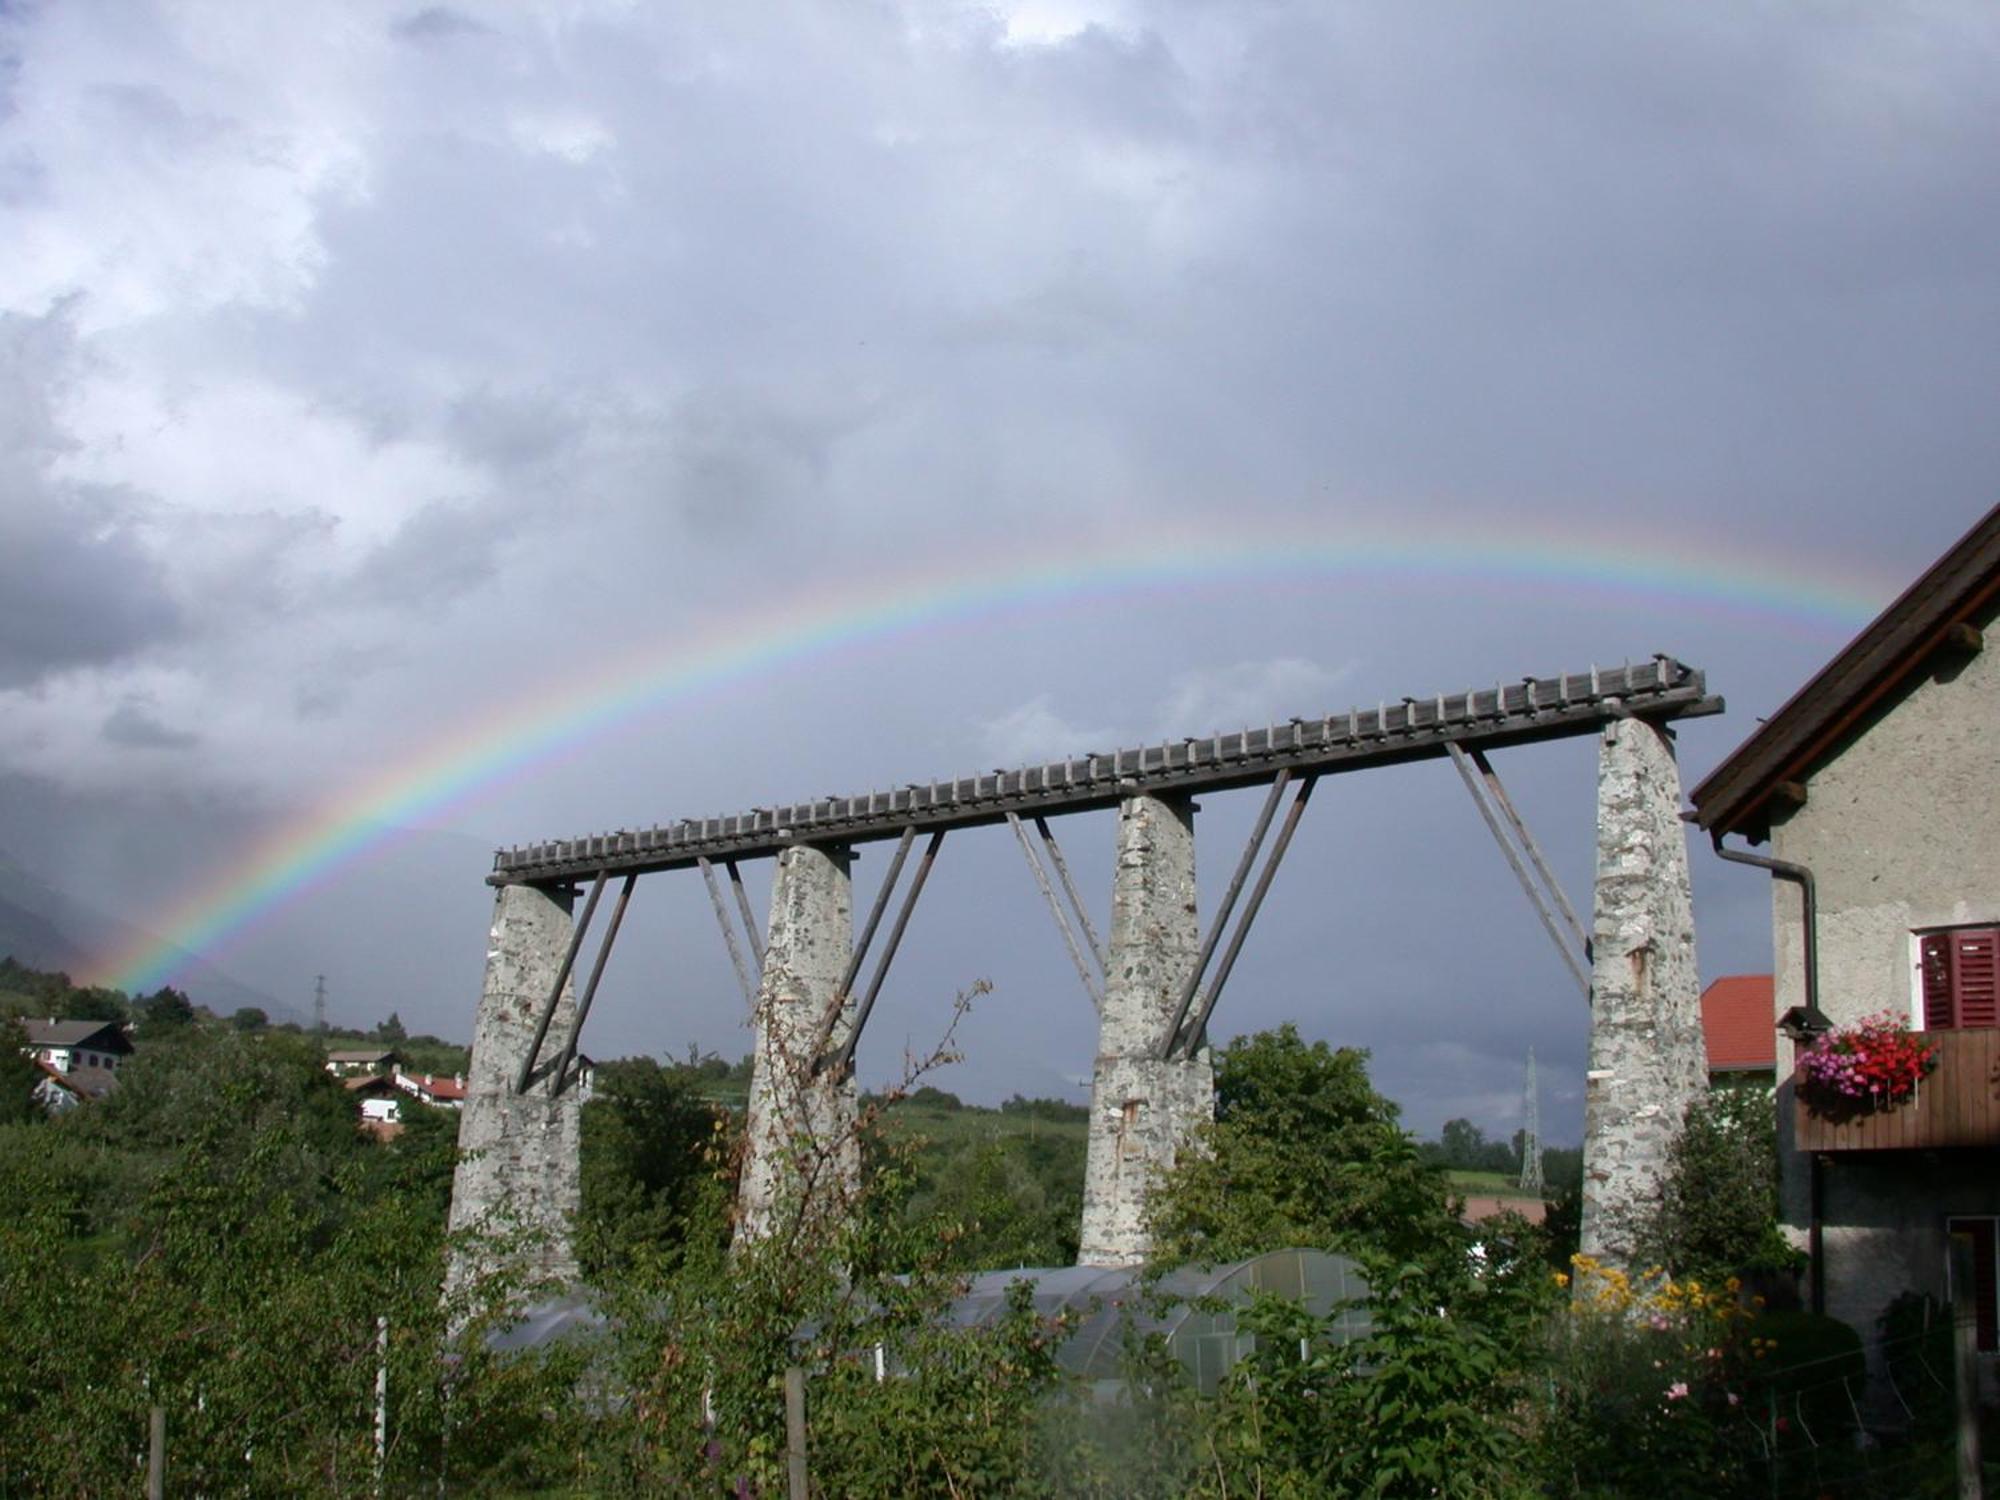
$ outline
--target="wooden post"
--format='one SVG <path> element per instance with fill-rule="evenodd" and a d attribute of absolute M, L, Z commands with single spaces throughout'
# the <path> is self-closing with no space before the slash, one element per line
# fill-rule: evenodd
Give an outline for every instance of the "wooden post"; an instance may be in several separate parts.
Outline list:
<path fill-rule="evenodd" d="M 1969 1233 L 1950 1234 L 1950 1264 L 1953 1305 L 1954 1369 L 1957 1427 L 1957 1500 L 1983 1500 L 1981 1441 L 1978 1420 L 1977 1322 L 1975 1282 L 1975 1240 Z"/>
<path fill-rule="evenodd" d="M 785 1413 L 786 1417 L 788 1486 L 789 1500 L 809 1500 L 809 1484 L 807 1460 L 807 1437 L 804 1372 L 800 1367 L 792 1366 L 786 1369 L 784 1376 Z"/>
<path fill-rule="evenodd" d="M 163 1406 L 153 1405 L 149 1413 L 149 1436 L 146 1490 L 147 1500 L 165 1500 L 165 1414 Z"/>

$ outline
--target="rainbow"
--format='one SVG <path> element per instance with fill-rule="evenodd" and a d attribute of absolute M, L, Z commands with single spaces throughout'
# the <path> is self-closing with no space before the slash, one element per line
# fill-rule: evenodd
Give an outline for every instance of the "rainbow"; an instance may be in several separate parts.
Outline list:
<path fill-rule="evenodd" d="M 1641 544 L 1482 522 L 1426 525 L 1421 535 L 1348 524 L 1192 530 L 1121 541 L 1085 542 L 1058 559 L 1036 554 L 925 567 L 835 590 L 762 600 L 710 628 L 637 648 L 581 682 L 542 684 L 343 791 L 245 851 L 148 924 L 153 935 L 90 966 L 94 981 L 139 993 L 170 981 L 193 955 L 213 956 L 257 921 L 394 840 L 403 827 L 491 795 L 651 714 L 726 687 L 898 637 L 1109 599 L 1130 600 L 1228 586 L 1436 584 L 1578 601 L 1652 605 L 1841 639 L 1869 617 L 1894 590 L 1885 580 L 1803 569 L 1796 557 L 1720 557 L 1649 538 Z"/>

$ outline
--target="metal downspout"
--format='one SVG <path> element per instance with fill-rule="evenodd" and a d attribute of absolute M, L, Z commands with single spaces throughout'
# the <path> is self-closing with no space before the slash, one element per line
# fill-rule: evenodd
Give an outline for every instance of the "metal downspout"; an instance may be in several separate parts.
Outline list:
<path fill-rule="evenodd" d="M 1712 847 L 1717 856 L 1726 861 L 1764 869 L 1776 878 L 1793 882 L 1801 887 L 1803 928 L 1802 951 L 1805 987 L 1804 1024 L 1819 1030 L 1831 1029 L 1832 1023 L 1819 1008 L 1816 883 L 1812 871 L 1804 865 L 1723 847 L 1724 831 L 1719 829 L 1711 832 Z M 1819 1154 L 1809 1152 L 1809 1213 L 1808 1236 L 1810 1263 L 1809 1299 L 1812 1312 L 1825 1314 L 1825 1280 L 1823 1246 L 1823 1214 L 1824 1192 L 1823 1167 Z"/>

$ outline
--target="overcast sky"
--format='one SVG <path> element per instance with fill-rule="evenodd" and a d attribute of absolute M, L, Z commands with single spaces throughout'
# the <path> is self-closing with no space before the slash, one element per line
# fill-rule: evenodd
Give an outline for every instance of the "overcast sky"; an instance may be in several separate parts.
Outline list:
<path fill-rule="evenodd" d="M 279 828 L 471 725 L 637 651 L 662 655 L 838 589 L 863 597 L 996 559 L 1356 527 L 1444 547 L 1514 535 L 1551 559 L 1546 574 L 1232 577 L 1042 601 L 950 629 L 906 631 L 675 701 L 481 798 L 444 808 L 214 955 L 229 973 L 303 1010 L 324 973 L 335 1018 L 470 1034 L 496 844 L 721 812 L 1668 651 L 1704 668 L 1732 711 L 1682 734 L 1691 783 L 1863 623 L 1796 607 L 1808 590 L 1880 605 L 2000 496 L 2000 14 L 1990 4 L 1388 5 L 1033 0 L 988 4 L 161 4 L 0 2 L 0 849 L 79 898 L 140 924 Z M 1378 1078 L 1425 1131 L 1453 1113 L 1512 1129 L 1528 1047 L 1541 1055 L 1551 1136 L 1579 1131 L 1584 1011 L 1449 769 L 1432 764 L 1326 786 L 1217 1019 L 1222 1034 L 1294 1017 L 1310 1035 L 1373 1047 Z M 934 1037 L 953 990 L 987 978 L 950 1083 L 975 1097 L 1068 1090 L 1090 1070 L 1088 1008 L 1004 829 L 950 843 L 861 1056 L 868 1082 Z M 645 883 L 586 1050 L 749 1049 L 742 1010 L 697 880 Z M 1592 764 L 1587 742 L 1501 757 L 1575 897 L 1588 899 Z M 1769 611 L 1564 577 L 1563 539 L 1641 558 L 1649 546 L 1770 588 Z M 1768 966 L 1766 883 L 1703 857 L 1696 874 L 1705 973 Z M 1205 895 L 1226 879 L 1248 811 L 1238 793 L 1203 806 Z M 1082 876 L 1108 902 L 1109 818 L 1060 825 Z M 863 901 L 884 860 L 858 861 Z"/>

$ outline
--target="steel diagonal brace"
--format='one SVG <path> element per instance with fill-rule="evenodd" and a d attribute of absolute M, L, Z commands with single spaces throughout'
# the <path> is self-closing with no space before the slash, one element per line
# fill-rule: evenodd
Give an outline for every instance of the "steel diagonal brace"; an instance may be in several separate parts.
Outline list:
<path fill-rule="evenodd" d="M 560 1094 L 570 1083 L 569 1069 L 575 1057 L 582 1029 L 587 1018 L 613 946 L 616 940 L 638 877 L 636 872 L 626 875 L 603 940 L 597 952 L 583 994 L 579 997 L 575 1017 L 562 1052 L 554 1070 L 553 1093 Z"/>
<path fill-rule="evenodd" d="M 725 860 L 725 866 L 733 888 L 737 904 L 748 936 L 750 947 L 760 974 L 765 960 L 765 947 L 735 859 Z"/>
<path fill-rule="evenodd" d="M 1066 861 L 1045 817 L 1037 814 L 1033 819 L 1039 835 L 1045 845 L 1059 882 L 1075 914 L 1089 949 L 1096 962 L 1100 976 L 1108 976 L 1108 955 L 1090 921 L 1086 907 L 1082 901 L 1070 876 Z"/>
<path fill-rule="evenodd" d="M 836 1051 L 829 1053 L 833 1033 L 881 917 L 916 831 L 908 827 L 884 879 L 866 928 L 849 961 L 847 973 L 815 1041 L 812 1069 L 815 1076 L 830 1070 L 836 1078 L 844 1077 L 851 1067 L 856 1047 L 935 861 L 946 831 L 940 828 L 933 831 L 922 854 L 843 1042 Z"/>
<path fill-rule="evenodd" d="M 525 1094 L 532 1079 L 535 1065 L 565 985 L 568 981 L 606 881 L 608 871 L 598 870 L 582 913 L 574 925 L 571 939 L 550 991 L 550 995 L 540 1013 L 532 1041 L 517 1075 L 514 1093 Z"/>
<path fill-rule="evenodd" d="M 1446 743 L 1451 759 L 1482 817 L 1564 963 L 1588 999 L 1592 990 L 1589 971 L 1578 950 L 1588 951 L 1588 940 L 1576 915 L 1485 757 L 1470 755 L 1454 741 Z M 1531 874 L 1505 825 L 1512 826 L 1536 872 Z M 1576 940 L 1575 948 L 1563 937 L 1552 897 Z"/>
<path fill-rule="evenodd" d="M 754 1008 L 756 999 L 757 988 L 737 940 L 733 921 L 729 914 L 711 863 L 704 855 L 697 863 L 706 884 L 714 912 L 747 1005 Z"/>
<path fill-rule="evenodd" d="M 1005 815 L 1017 838 L 1025 859 L 1057 925 L 1062 939 L 1094 1010 L 1102 1013 L 1103 993 L 1085 958 L 1076 936 L 1056 896 L 1041 860 L 1028 838 L 1022 821 L 1016 813 L 1010 811 Z"/>
<path fill-rule="evenodd" d="M 1223 898 L 1184 985 L 1174 1014 L 1166 1031 L 1161 1058 L 1170 1057 L 1204 978 L 1211 960 L 1262 845 L 1291 774 L 1288 768 L 1279 770 L 1272 784 Z"/>
<path fill-rule="evenodd" d="M 1200 1005 L 1184 1031 L 1171 1035 L 1162 1057 L 1193 1056 L 1204 1043 L 1207 1026 L 1300 821 L 1319 777 L 1309 774 L 1302 778 L 1270 851 Z M 1268 801 L 1275 806 L 1275 796 Z"/>

